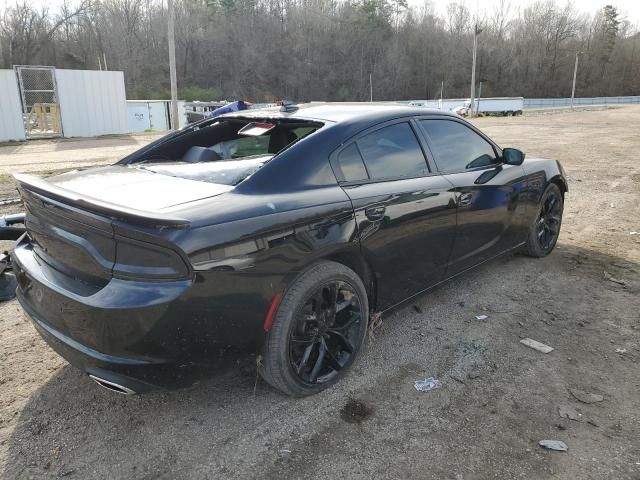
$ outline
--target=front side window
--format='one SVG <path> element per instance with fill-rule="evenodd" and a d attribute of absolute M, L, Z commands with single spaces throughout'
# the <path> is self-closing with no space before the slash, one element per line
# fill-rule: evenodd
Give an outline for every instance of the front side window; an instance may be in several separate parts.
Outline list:
<path fill-rule="evenodd" d="M 440 171 L 461 171 L 490 165 L 498 163 L 496 154 L 491 144 L 471 129 L 458 122 L 445 120 L 420 120 L 421 125 L 428 135 L 431 147 L 435 156 L 436 163 Z"/>

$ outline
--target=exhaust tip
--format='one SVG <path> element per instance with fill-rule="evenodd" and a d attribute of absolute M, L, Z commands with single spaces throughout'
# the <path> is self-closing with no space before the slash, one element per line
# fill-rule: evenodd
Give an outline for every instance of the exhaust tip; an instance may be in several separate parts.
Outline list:
<path fill-rule="evenodd" d="M 119 384 L 96 376 L 90 373 L 89 376 L 95 383 L 104 388 L 113 392 L 125 395 L 132 395 L 137 393 L 134 390 Z"/>

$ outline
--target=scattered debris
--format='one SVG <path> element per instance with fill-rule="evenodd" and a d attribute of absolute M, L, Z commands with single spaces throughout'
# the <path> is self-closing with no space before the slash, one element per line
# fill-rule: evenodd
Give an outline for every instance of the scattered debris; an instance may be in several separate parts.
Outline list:
<path fill-rule="evenodd" d="M 604 400 L 604 398 L 602 395 L 585 392 L 581 390 L 571 388 L 573 389 L 569 389 L 570 393 L 579 401 L 586 404 L 590 404 L 600 402 Z"/>
<path fill-rule="evenodd" d="M 526 338 L 519 341 L 521 343 L 533 349 L 543 353 L 549 353 L 554 350 L 554 348 L 530 338 Z"/>
<path fill-rule="evenodd" d="M 287 455 L 291 453 L 291 450 L 289 449 L 280 449 L 279 452 L 279 454 L 283 455 Z"/>
<path fill-rule="evenodd" d="M 599 425 L 595 420 L 591 419 L 587 419 L 587 423 L 593 425 L 591 426 L 599 427 Z"/>
<path fill-rule="evenodd" d="M 451 374 L 448 376 L 454 380 L 464 385 L 466 385 L 466 383 L 464 379 L 456 374 Z"/>
<path fill-rule="evenodd" d="M 480 377 L 482 375 L 480 370 L 474 369 L 468 373 L 468 378 L 471 379 L 476 379 Z"/>
<path fill-rule="evenodd" d="M 420 392 L 427 392 L 434 389 L 441 387 L 441 382 L 433 377 L 429 377 L 422 380 L 415 380 L 414 385 L 415 389 Z"/>
<path fill-rule="evenodd" d="M 563 442 L 558 440 L 542 440 L 538 443 L 542 448 L 559 451 L 567 451 L 568 449 L 567 445 Z"/>
<path fill-rule="evenodd" d="M 457 302 L 457 304 L 459 307 L 463 307 L 465 306 L 465 302 L 463 301 L 459 301 L 461 302 Z"/>
<path fill-rule="evenodd" d="M 413 308 L 417 313 L 422 314 L 423 312 L 420 306 L 414 304 L 413 307 Z"/>
<path fill-rule="evenodd" d="M 373 412 L 373 410 L 361 401 L 350 398 L 340 412 L 341 417 L 345 422 L 355 424 L 360 424 L 369 417 L 370 417 Z"/>
<path fill-rule="evenodd" d="M 617 284 L 624 286 L 626 286 L 626 282 L 623 280 L 618 279 L 612 276 L 606 271 L 604 271 L 604 279 Z"/>
<path fill-rule="evenodd" d="M 476 320 L 483 321 L 489 318 L 488 315 L 477 315 L 475 316 Z"/>
<path fill-rule="evenodd" d="M 567 428 L 567 427 L 563 425 L 558 423 L 558 424 L 555 425 L 557 429 L 561 431 L 565 431 Z"/>
<path fill-rule="evenodd" d="M 382 324 L 382 314 L 379 312 L 374 312 L 370 314 L 369 326 L 368 329 L 368 334 L 369 342 L 373 342 L 375 339 L 375 332 Z"/>
<path fill-rule="evenodd" d="M 576 421 L 579 421 L 582 414 L 581 414 L 574 408 L 570 406 L 559 406 L 558 409 L 558 413 L 561 418 L 565 418 Z"/>
<path fill-rule="evenodd" d="M 470 342 L 459 342 L 457 346 L 458 351 L 460 351 L 466 355 L 472 354 L 479 353 L 486 351 L 486 347 L 485 347 L 474 341 Z"/>
<path fill-rule="evenodd" d="M 253 391 L 253 396 L 255 400 L 257 393 L 257 391 L 258 384 L 260 377 L 260 370 L 261 370 L 263 366 L 262 359 L 262 355 L 260 354 L 258 355 L 257 355 L 255 360 L 256 364 L 255 373 L 256 374 L 255 379 Z"/>
<path fill-rule="evenodd" d="M 623 348 L 617 348 L 615 351 L 615 353 L 623 354 L 626 353 L 627 350 Z"/>
<path fill-rule="evenodd" d="M 635 231 L 631 231 L 630 234 L 631 235 L 640 235 L 640 232 Z"/>

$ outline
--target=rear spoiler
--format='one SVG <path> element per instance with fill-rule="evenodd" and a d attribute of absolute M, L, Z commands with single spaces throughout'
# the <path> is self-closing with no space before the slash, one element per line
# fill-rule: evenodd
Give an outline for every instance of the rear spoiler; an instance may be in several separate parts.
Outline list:
<path fill-rule="evenodd" d="M 63 203 L 112 218 L 150 226 L 164 226 L 182 228 L 189 226 L 189 221 L 185 219 L 162 214 L 134 209 L 93 198 L 62 188 L 36 176 L 24 174 L 13 174 L 19 190 L 24 189 L 50 199 L 59 201 Z"/>

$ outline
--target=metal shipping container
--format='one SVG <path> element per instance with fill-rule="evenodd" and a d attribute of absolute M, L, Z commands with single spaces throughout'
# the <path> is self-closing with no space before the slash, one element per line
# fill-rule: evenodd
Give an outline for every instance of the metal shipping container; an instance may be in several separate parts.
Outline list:
<path fill-rule="evenodd" d="M 127 123 L 127 113 L 124 74 L 120 71 L 96 71 L 56 69 L 55 73 L 64 137 L 87 137 L 110 134 L 124 134 L 128 132 Z"/>
<path fill-rule="evenodd" d="M 170 130 L 170 101 L 166 100 L 127 100 L 127 116 L 128 132 L 133 133 L 137 133 L 151 130 L 160 132 Z M 178 101 L 179 128 L 182 128 L 188 124 L 184 101 Z"/>
<path fill-rule="evenodd" d="M 0 70 L 0 141 L 19 141 L 25 139 L 25 131 L 19 91 L 16 76 L 14 70 Z"/>

